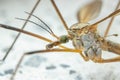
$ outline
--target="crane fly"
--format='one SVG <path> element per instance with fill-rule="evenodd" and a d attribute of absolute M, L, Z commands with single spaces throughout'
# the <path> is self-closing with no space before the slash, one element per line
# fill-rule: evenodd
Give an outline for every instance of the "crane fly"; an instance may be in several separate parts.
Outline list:
<path fill-rule="evenodd" d="M 52 52 L 70 52 L 79 53 L 84 60 L 87 61 L 91 60 L 95 62 L 96 63 L 101 63 L 116 62 L 120 61 L 120 56 L 108 59 L 105 59 L 101 57 L 102 55 L 102 50 L 115 53 L 116 54 L 120 55 L 120 44 L 118 43 L 113 42 L 109 40 L 106 40 L 107 35 L 107 31 L 104 37 L 100 36 L 98 32 L 97 31 L 98 24 L 112 17 L 119 15 L 120 11 L 120 9 L 115 9 L 117 10 L 110 14 L 106 17 L 98 21 L 93 24 L 90 24 L 88 23 L 89 21 L 94 19 L 97 18 L 100 12 L 102 4 L 102 1 L 100 0 L 95 0 L 92 2 L 81 8 L 79 12 L 77 18 L 78 16 L 79 22 L 75 24 L 74 24 L 69 28 L 64 20 L 64 19 L 61 14 L 61 13 L 58 8 L 54 1 L 55 0 L 51 0 L 51 2 L 61 20 L 64 25 L 64 27 L 66 30 L 68 34 L 67 35 L 63 35 L 59 37 L 54 33 L 46 23 L 36 16 L 31 13 L 25 12 L 31 16 L 35 17 L 41 21 L 47 28 L 47 29 L 36 23 L 28 19 L 24 19 L 18 18 L 16 19 L 27 21 L 25 22 L 30 22 L 41 27 L 43 29 L 47 31 L 47 32 L 58 40 L 54 41 L 53 41 L 40 35 L 35 34 L 27 31 L 25 30 L 20 29 L 12 27 L 12 26 L 1 24 L 0 25 L 1 28 L 4 28 L 12 30 L 26 34 L 40 39 L 44 41 L 49 42 L 48 46 L 47 44 L 45 50 L 40 50 L 36 51 L 28 52 L 23 55 L 18 63 L 14 73 L 12 77 L 11 76 L 11 80 L 13 80 L 16 73 L 22 61 L 26 55 L 37 54 L 37 53 Z M 70 48 L 67 47 L 62 45 L 70 41 L 70 39 L 73 43 L 74 49 Z M 55 48 L 55 46 L 57 46 L 60 48 Z M 114 34 L 114 36 L 117 36 L 117 34 Z"/>

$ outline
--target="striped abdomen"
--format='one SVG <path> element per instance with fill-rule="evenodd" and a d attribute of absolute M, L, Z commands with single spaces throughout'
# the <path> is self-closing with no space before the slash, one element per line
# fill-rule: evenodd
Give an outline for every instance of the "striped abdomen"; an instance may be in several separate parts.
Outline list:
<path fill-rule="evenodd" d="M 116 54 L 119 54 L 120 56 L 120 44 L 118 43 L 112 42 L 114 41 L 107 40 L 103 40 L 102 43 L 102 49 L 106 51 L 112 52 Z"/>

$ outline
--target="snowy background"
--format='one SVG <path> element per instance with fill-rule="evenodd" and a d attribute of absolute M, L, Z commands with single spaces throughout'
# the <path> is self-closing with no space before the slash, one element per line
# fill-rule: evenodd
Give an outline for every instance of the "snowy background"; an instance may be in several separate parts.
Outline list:
<path fill-rule="evenodd" d="M 119 62 L 111 63 L 100 64 L 92 62 L 92 61 L 85 62 L 81 57 L 79 54 L 69 53 L 59 53 L 55 52 L 53 53 L 49 53 L 33 55 L 26 56 L 21 65 L 16 75 L 15 80 L 120 80 L 120 64 Z M 22 55 L 26 52 L 37 50 L 45 49 L 46 44 L 48 44 L 48 43 L 33 37 L 22 34 L 12 50 L 11 51 L 4 63 L 0 64 L 0 80 L 9 80 L 18 62 Z M 24 21 L 16 20 L 15 17 L 26 18 L 28 15 L 23 12 L 25 11 L 30 12 L 37 0 L 0 0 L 0 23 L 9 25 L 20 28 L 23 25 Z M 38 16 L 48 24 L 55 33 L 58 36 L 66 34 L 66 32 L 60 20 L 51 4 L 50 0 L 41 0 L 40 4 L 39 5 L 35 11 L 34 14 Z M 55 1 L 59 8 L 63 16 L 69 27 L 73 24 L 77 23 L 77 12 L 80 8 L 92 0 L 57 0 Z M 10 46 L 14 39 L 17 34 L 17 32 L 12 31 L 1 28 L 0 29 L 0 58 L 1 60 Z M 112 12 L 113 12 L 119 0 L 103 0 L 103 4 L 101 13 L 97 19 L 91 21 L 90 23 L 93 23 L 103 18 Z M 26 30 L 42 35 L 50 39 L 55 40 L 55 39 L 50 36 L 47 32 L 32 24 L 28 23 L 25 29 Z M 120 28 L 119 30 L 120 20 L 120 16 L 117 16 L 115 19 L 113 24 L 109 33 L 109 35 L 114 34 L 120 34 Z M 109 21 L 109 19 L 99 24 L 98 30 L 101 36 L 103 36 Z M 103 56 L 107 58 L 109 58 L 115 56 L 115 55 L 108 52 L 103 51 Z M 116 37 L 108 37 L 107 39 L 120 43 L 120 36 Z M 40 24 L 41 23 L 37 20 L 33 18 L 30 19 Z M 65 45 L 73 48 L 71 42 L 67 44 Z"/>

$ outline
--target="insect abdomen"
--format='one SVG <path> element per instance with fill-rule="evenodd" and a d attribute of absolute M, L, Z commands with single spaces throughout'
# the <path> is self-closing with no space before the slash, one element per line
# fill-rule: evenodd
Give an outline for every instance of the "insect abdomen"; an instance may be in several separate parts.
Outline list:
<path fill-rule="evenodd" d="M 118 43 L 112 42 L 114 41 L 107 40 L 103 40 L 102 45 L 103 50 L 115 53 L 115 54 L 119 54 L 120 56 L 120 44 Z"/>

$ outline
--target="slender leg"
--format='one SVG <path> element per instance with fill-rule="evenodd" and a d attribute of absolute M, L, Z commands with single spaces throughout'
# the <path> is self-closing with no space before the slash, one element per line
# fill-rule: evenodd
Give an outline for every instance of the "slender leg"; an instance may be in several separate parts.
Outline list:
<path fill-rule="evenodd" d="M 104 37 L 107 37 L 107 35 L 109 31 L 113 21 L 115 17 L 112 17 L 109 23 L 104 35 Z M 115 11 L 119 8 L 120 4 L 120 0 L 119 1 L 119 2 L 116 7 Z"/>
<path fill-rule="evenodd" d="M 37 0 L 37 2 L 30 13 L 30 14 L 25 22 L 22 27 L 21 29 L 25 29 L 24 28 L 26 25 L 28 21 L 27 20 L 29 20 L 31 16 L 31 13 L 32 15 L 38 5 L 40 1 L 41 0 Z M 10 47 L 6 54 L 2 60 L 3 62 L 5 60 L 8 55 L 15 44 L 21 33 L 18 33 L 18 34 L 15 39 L 11 46 Z"/>
<path fill-rule="evenodd" d="M 55 8 L 56 11 L 63 24 L 67 32 L 68 28 L 68 27 L 64 19 L 59 10 L 54 1 L 55 0 L 51 0 L 52 3 L 54 8 Z"/>
<path fill-rule="evenodd" d="M 32 36 L 44 41 L 48 42 L 52 42 L 53 41 L 40 35 L 35 34 L 25 30 L 21 30 L 21 29 L 10 26 L 2 24 L 0 24 L 0 27 L 3 28 L 15 31 L 20 32 L 26 34 L 30 36 Z M 68 49 L 70 48 L 60 45 L 58 46 L 64 49 Z M 3 62 L 5 60 L 0 60 L 1 61 Z"/>
<path fill-rule="evenodd" d="M 96 25 L 108 19 L 108 18 L 112 18 L 111 17 L 119 15 L 120 11 L 120 9 L 119 9 L 115 11 L 106 17 L 98 21 L 93 24 L 91 24 L 91 26 Z"/>
<path fill-rule="evenodd" d="M 120 62 L 120 56 L 112 58 L 108 59 L 104 59 L 94 60 L 93 61 L 97 63 L 102 63 L 115 62 Z"/>
<path fill-rule="evenodd" d="M 52 52 L 72 52 L 79 53 L 77 52 L 81 53 L 81 50 L 71 49 L 52 49 L 48 50 L 41 50 L 29 52 L 24 54 L 21 58 L 18 63 L 12 76 L 10 79 L 10 80 L 14 80 L 15 74 L 16 76 L 17 71 L 23 60 L 25 56 L 34 54 L 39 53 Z"/>
<path fill-rule="evenodd" d="M 26 54 L 30 54 L 39 53 L 43 52 L 41 53 L 48 52 L 72 52 L 79 53 L 85 61 L 88 61 L 88 58 L 82 54 L 82 50 L 72 49 L 68 48 L 70 49 L 63 48 L 65 49 L 53 49 L 43 50 L 33 51 Z"/>

